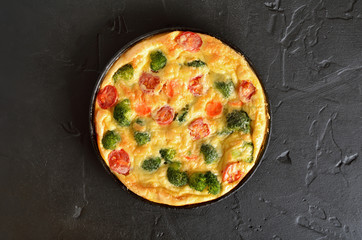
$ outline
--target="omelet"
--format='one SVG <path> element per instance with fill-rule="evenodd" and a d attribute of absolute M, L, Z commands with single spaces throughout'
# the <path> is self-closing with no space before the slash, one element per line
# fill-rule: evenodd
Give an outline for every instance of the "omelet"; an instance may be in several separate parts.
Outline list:
<path fill-rule="evenodd" d="M 116 177 L 130 190 L 149 201 L 174 206 L 190 205 L 217 199 L 236 187 L 253 167 L 260 156 L 268 133 L 269 120 L 267 100 L 260 82 L 253 70 L 243 56 L 219 40 L 209 35 L 193 32 L 173 31 L 152 36 L 132 46 L 115 61 L 102 80 L 94 105 L 94 123 L 99 151 L 104 161 Z"/>

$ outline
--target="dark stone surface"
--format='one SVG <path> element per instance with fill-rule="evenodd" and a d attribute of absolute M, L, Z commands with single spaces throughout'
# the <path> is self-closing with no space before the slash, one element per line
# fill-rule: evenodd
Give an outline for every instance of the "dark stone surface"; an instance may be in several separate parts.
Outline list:
<path fill-rule="evenodd" d="M 9 1 L 2 3 L 0 10 L 1 39 L 0 50 L 1 55 L 0 126 L 1 137 L 0 152 L 1 165 L 0 170 L 0 227 L 1 239 L 362 239 L 362 126 L 362 1 L 301 0 L 285 1 L 165 1 L 99 1 Z M 88 108 L 92 89 L 100 72 L 115 52 L 130 40 L 149 31 L 170 26 L 196 27 L 221 36 L 242 49 L 252 62 L 266 88 L 271 104 L 272 119 L 271 140 L 260 167 L 246 185 L 230 197 L 210 206 L 196 209 L 169 209 L 148 204 L 134 198 L 120 187 L 104 170 L 91 147 L 88 124 Z M 286 151 L 291 164 L 284 164 L 276 159 Z"/>

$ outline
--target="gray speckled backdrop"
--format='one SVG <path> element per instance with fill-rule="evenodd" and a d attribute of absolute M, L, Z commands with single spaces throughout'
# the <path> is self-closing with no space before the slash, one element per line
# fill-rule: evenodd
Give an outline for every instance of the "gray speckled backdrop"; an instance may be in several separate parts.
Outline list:
<path fill-rule="evenodd" d="M 0 155 L 1 162 L 0 173 L 0 225 L 1 239 L 317 239 L 362 239 L 362 0 L 294 0 L 256 1 L 252 0 L 234 1 L 145 1 L 103 1 L 99 0 L 35 1 L 6 1 L 0 9 L 1 45 L 0 130 L 1 134 Z M 92 89 L 99 74 L 113 54 L 126 43 L 136 37 L 149 31 L 170 26 L 196 27 L 220 36 L 242 49 L 251 60 L 265 86 L 271 102 L 272 124 L 270 143 L 259 168 L 245 186 L 228 198 L 211 206 L 195 209 L 170 209 L 144 203 L 125 192 L 104 170 L 90 145 L 88 123 L 88 108 Z"/>

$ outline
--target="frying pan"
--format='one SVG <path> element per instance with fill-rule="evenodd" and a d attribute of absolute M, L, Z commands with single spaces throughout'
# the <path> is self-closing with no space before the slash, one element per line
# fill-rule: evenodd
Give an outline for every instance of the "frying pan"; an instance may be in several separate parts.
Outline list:
<path fill-rule="evenodd" d="M 118 60 L 120 56 L 133 46 L 145 39 L 161 33 L 176 31 L 189 31 L 203 33 L 214 37 L 220 40 L 225 44 L 229 46 L 237 52 L 243 55 L 248 62 L 252 69 L 254 69 L 252 64 L 248 57 L 244 55 L 240 49 L 221 37 L 214 34 L 211 34 L 199 29 L 180 27 L 171 27 L 157 30 L 146 33 L 136 38 L 124 46 L 114 55 L 101 73 L 94 87 L 92 94 L 89 111 L 89 121 L 91 141 L 98 159 L 99 159 L 106 172 L 112 176 L 113 178 L 121 187 L 135 198 L 139 200 L 143 201 L 147 204 L 156 205 L 162 207 L 174 209 L 187 208 L 198 208 L 212 205 L 225 199 L 237 192 L 252 176 L 261 163 L 263 157 L 268 146 L 270 136 L 269 132 L 271 131 L 270 127 L 272 118 L 269 107 L 270 105 L 267 94 L 262 84 L 268 106 L 267 104 L 267 112 L 270 117 L 267 128 L 268 128 L 267 135 L 265 136 L 263 148 L 261 150 L 257 159 L 256 159 L 253 167 L 239 183 L 239 184 L 227 193 L 216 199 L 204 202 L 181 206 L 171 206 L 166 204 L 156 203 L 143 198 L 134 193 L 125 186 L 111 171 L 103 159 L 99 151 L 97 143 L 97 137 L 94 122 L 94 109 L 96 97 L 102 82 L 105 76 L 114 63 Z M 260 78 L 257 73 L 255 73 L 259 79 L 260 81 Z"/>

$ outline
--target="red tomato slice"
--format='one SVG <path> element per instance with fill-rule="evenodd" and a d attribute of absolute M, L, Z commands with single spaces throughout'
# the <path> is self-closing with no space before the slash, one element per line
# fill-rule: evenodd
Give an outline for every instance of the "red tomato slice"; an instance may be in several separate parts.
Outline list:
<path fill-rule="evenodd" d="M 251 98 L 254 94 L 256 90 L 255 86 L 251 83 L 247 81 L 243 80 L 240 84 L 239 86 L 238 93 L 240 100 L 242 100 L 244 102 L 249 102 Z"/>
<path fill-rule="evenodd" d="M 191 93 L 195 96 L 201 96 L 203 93 L 203 87 L 201 83 L 201 81 L 202 75 L 193 78 L 189 80 L 188 88 Z"/>
<path fill-rule="evenodd" d="M 126 175 L 129 173 L 130 167 L 130 161 L 129 156 L 126 151 L 125 152 L 122 148 L 121 150 L 115 150 L 110 153 L 108 157 L 108 159 L 109 165 L 111 170 L 120 174 Z"/>
<path fill-rule="evenodd" d="M 168 105 L 164 105 L 166 106 L 161 107 L 157 112 L 154 117 L 154 118 L 159 125 L 167 125 L 171 123 L 172 123 L 173 120 L 175 115 L 174 109 Z"/>
<path fill-rule="evenodd" d="M 238 180 L 242 177 L 243 173 L 239 168 L 239 164 L 237 162 L 233 163 L 228 163 L 223 172 L 223 176 L 222 180 L 225 182 L 226 181 L 229 183 L 231 183 Z"/>
<path fill-rule="evenodd" d="M 155 76 L 150 73 L 147 73 L 143 72 L 139 80 L 139 85 L 141 89 L 144 93 L 148 93 L 151 94 L 155 91 L 154 90 L 160 82 L 160 78 L 157 76 Z"/>
<path fill-rule="evenodd" d="M 201 46 L 202 46 L 203 42 L 201 38 L 198 34 L 191 32 L 182 32 L 184 33 L 180 33 L 175 39 L 178 44 L 183 47 L 184 50 L 191 52 L 195 52 L 199 51 Z"/>
<path fill-rule="evenodd" d="M 213 100 L 208 102 L 205 109 L 208 116 L 214 117 L 220 115 L 223 109 L 223 105 L 218 101 L 213 101 Z"/>
<path fill-rule="evenodd" d="M 106 109 L 116 104 L 118 98 L 118 94 L 116 89 L 115 87 L 111 85 L 107 85 L 107 86 L 100 90 L 99 91 L 97 95 L 97 101 L 99 105 L 102 109 Z"/>
<path fill-rule="evenodd" d="M 188 128 L 191 136 L 193 140 L 197 140 L 205 137 L 209 135 L 210 133 L 210 129 L 208 124 L 204 122 L 205 121 L 201 118 L 199 118 L 190 123 L 190 124 Z"/>

